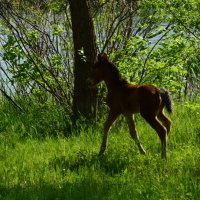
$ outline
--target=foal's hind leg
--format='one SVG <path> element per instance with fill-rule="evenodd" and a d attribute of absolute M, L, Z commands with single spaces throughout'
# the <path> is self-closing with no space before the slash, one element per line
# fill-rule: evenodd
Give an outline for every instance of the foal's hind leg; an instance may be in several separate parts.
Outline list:
<path fill-rule="evenodd" d="M 167 134 L 169 134 L 171 125 L 171 121 L 166 117 L 162 111 L 160 112 L 159 113 L 157 116 L 159 120 L 160 120 L 163 125 L 163 127 L 164 125 L 167 130 Z"/>
<path fill-rule="evenodd" d="M 131 136 L 136 143 L 138 147 L 141 154 L 146 154 L 146 153 L 143 147 L 140 142 L 135 126 L 135 125 L 132 114 L 126 114 L 125 116 L 129 127 L 130 133 Z"/>
<path fill-rule="evenodd" d="M 161 141 L 162 154 L 162 158 L 166 158 L 167 156 L 166 148 L 167 146 L 167 129 L 159 123 L 155 116 L 145 115 L 141 113 L 141 114 L 144 118 L 151 126 L 157 133 Z"/>

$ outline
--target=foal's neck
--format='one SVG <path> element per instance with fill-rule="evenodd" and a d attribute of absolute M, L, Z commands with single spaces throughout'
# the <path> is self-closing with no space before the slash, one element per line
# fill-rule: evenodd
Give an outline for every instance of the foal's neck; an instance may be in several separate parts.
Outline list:
<path fill-rule="evenodd" d="M 121 86 L 122 86 L 128 83 L 121 75 L 119 71 L 115 65 L 111 63 L 108 63 L 107 70 L 108 70 L 106 74 L 105 75 L 105 80 L 104 80 L 108 90 L 108 92 L 112 92 L 114 90 L 119 90 Z"/>

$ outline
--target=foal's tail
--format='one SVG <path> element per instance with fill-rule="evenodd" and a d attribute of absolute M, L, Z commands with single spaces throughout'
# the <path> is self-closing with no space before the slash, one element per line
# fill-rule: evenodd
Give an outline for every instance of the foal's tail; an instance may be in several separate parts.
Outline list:
<path fill-rule="evenodd" d="M 159 93 L 161 96 L 167 111 L 170 113 L 172 113 L 172 109 L 173 111 L 172 106 L 172 100 L 171 99 L 168 91 L 164 89 L 161 89 L 160 88 Z"/>

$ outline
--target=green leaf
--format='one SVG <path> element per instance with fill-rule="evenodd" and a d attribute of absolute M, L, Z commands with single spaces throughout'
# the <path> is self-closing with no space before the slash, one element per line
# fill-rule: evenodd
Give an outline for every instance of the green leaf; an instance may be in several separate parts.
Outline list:
<path fill-rule="evenodd" d="M 54 24 L 53 26 L 52 24 L 53 30 L 53 35 L 58 36 L 62 35 L 60 34 L 63 33 L 63 30 L 60 25 Z"/>

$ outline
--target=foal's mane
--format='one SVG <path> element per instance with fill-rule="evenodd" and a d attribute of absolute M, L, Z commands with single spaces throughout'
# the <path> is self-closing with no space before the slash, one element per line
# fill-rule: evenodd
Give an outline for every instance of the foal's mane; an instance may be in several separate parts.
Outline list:
<path fill-rule="evenodd" d="M 120 73 L 118 69 L 112 62 L 108 61 L 108 64 L 109 68 L 113 74 L 113 77 L 112 77 L 116 83 L 123 84 L 127 84 L 128 83 L 127 80 L 124 79 Z"/>

